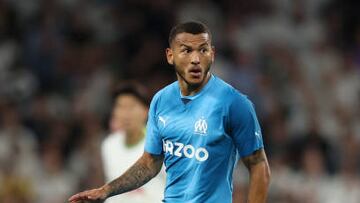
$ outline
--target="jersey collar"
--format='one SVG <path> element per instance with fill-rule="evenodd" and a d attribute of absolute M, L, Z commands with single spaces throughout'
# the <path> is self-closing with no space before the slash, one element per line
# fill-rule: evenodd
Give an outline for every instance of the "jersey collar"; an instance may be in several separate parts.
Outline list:
<path fill-rule="evenodd" d="M 183 100 L 190 100 L 190 101 L 195 99 L 203 94 L 212 86 L 213 86 L 214 81 L 215 79 L 215 77 L 212 73 L 209 80 L 207 83 L 200 91 L 193 95 L 189 96 L 184 96 L 181 94 L 180 87 L 178 88 L 179 90 L 180 98 Z"/>

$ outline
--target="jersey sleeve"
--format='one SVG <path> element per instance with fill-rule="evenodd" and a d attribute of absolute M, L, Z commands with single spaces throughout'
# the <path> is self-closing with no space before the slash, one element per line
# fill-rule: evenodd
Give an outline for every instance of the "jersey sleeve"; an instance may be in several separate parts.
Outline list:
<path fill-rule="evenodd" d="M 146 130 L 145 151 L 151 154 L 155 154 L 157 155 L 162 154 L 163 148 L 161 136 L 160 136 L 157 124 L 156 108 L 158 101 L 158 95 L 155 95 L 152 101 L 151 102 L 149 111 L 148 115 L 148 119 L 146 129 Z"/>
<path fill-rule="evenodd" d="M 245 157 L 252 154 L 256 150 L 263 148 L 263 143 L 261 130 L 255 111 L 253 104 L 249 99 L 242 95 L 236 95 L 232 101 L 230 105 L 229 114 L 229 120 L 230 134 L 234 141 L 238 151 L 240 157 Z"/>

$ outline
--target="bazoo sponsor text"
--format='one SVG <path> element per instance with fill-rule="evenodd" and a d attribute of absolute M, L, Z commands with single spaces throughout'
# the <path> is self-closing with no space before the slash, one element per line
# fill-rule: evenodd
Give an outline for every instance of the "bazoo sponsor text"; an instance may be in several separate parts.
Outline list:
<path fill-rule="evenodd" d="M 190 144 L 186 145 L 182 143 L 178 142 L 174 142 L 174 143 L 168 140 L 163 140 L 163 147 L 164 153 L 168 153 L 171 155 L 173 155 L 179 157 L 184 157 L 192 159 L 193 158 L 201 162 L 205 161 L 208 159 L 209 155 L 208 151 L 204 148 L 202 147 L 196 148 Z"/>

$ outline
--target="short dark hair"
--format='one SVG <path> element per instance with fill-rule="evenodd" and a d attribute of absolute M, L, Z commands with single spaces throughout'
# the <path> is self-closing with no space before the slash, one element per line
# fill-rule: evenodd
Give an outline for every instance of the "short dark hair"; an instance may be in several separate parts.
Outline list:
<path fill-rule="evenodd" d="M 148 91 L 144 86 L 139 83 L 131 81 L 127 81 L 129 82 L 125 82 L 117 87 L 113 93 L 113 101 L 115 104 L 117 97 L 118 97 L 122 95 L 127 94 L 131 95 L 135 97 L 142 103 L 147 107 L 149 107 L 150 103 L 150 99 Z"/>
<path fill-rule="evenodd" d="M 189 33 L 194 34 L 207 33 L 211 40 L 211 36 L 212 37 L 209 29 L 204 23 L 195 21 L 191 21 L 189 22 L 181 23 L 173 27 L 170 32 L 168 42 L 170 47 L 172 42 L 178 33 Z"/>

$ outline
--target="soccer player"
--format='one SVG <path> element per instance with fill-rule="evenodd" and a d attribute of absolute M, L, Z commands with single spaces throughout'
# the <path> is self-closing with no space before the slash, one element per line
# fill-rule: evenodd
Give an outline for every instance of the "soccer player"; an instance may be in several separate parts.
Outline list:
<path fill-rule="evenodd" d="M 133 82 L 129 82 L 121 86 L 115 91 L 114 98 L 114 102 L 110 126 L 112 133 L 105 138 L 101 147 L 104 170 L 106 181 L 110 181 L 116 178 L 126 171 L 128 167 L 132 165 L 143 153 L 145 137 L 145 126 L 147 117 L 149 102 L 146 89 L 138 83 Z M 164 188 L 165 178 L 165 172 L 162 170 L 160 174 L 154 178 L 147 184 L 142 187 L 122 195 L 115 196 L 106 200 L 106 203 L 118 203 L 129 202 L 133 203 L 156 202 L 161 202 L 163 195 L 162 189 Z"/>
<path fill-rule="evenodd" d="M 170 47 L 165 50 L 168 63 L 174 66 L 177 77 L 177 81 L 167 86 L 156 94 L 151 102 L 148 119 L 144 154 L 123 175 L 99 188 L 86 191 L 77 194 L 68 199 L 72 203 L 101 201 L 109 197 L 133 190 L 141 186 L 158 174 L 164 161 L 167 176 L 163 202 L 176 203 L 232 203 L 232 172 L 239 156 L 248 169 L 250 177 L 248 197 L 248 203 L 262 203 L 266 201 L 270 177 L 270 172 L 263 145 L 261 130 L 252 103 L 242 94 L 216 76 L 210 73 L 210 68 L 214 60 L 215 50 L 211 42 L 211 34 L 209 30 L 204 24 L 197 22 L 186 22 L 173 27 L 168 38 Z"/>

